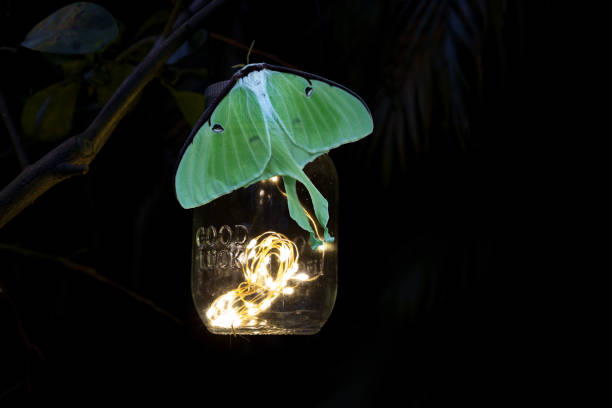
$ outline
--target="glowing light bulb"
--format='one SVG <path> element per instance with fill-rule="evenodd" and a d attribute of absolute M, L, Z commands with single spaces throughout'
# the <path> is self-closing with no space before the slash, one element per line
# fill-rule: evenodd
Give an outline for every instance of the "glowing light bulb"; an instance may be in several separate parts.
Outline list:
<path fill-rule="evenodd" d="M 262 245 L 266 248 L 266 249 L 271 247 L 274 240 L 275 239 L 271 237 L 267 237 L 264 241 Z"/>
<path fill-rule="evenodd" d="M 291 254 L 288 248 L 284 246 L 280 248 L 280 261 L 283 262 L 284 262 L 289 259 L 289 258 Z"/>
<path fill-rule="evenodd" d="M 321 252 L 329 251 L 329 250 L 333 249 L 333 244 L 331 244 L 327 242 L 323 242 L 323 244 L 318 247 L 317 250 Z"/>

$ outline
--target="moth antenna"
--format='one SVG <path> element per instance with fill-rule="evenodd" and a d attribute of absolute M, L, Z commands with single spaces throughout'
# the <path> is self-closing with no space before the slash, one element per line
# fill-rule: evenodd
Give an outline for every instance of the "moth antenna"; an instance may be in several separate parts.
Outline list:
<path fill-rule="evenodd" d="M 241 68 L 249 64 L 249 62 L 250 54 L 253 48 L 255 41 L 256 40 L 253 40 L 248 50 L 246 60 L 246 64 L 236 64 L 231 67 L 232 68 Z"/>
<path fill-rule="evenodd" d="M 253 40 L 249 48 L 247 55 L 247 66 L 249 63 L 250 54 L 253 48 L 255 41 L 256 40 Z"/>

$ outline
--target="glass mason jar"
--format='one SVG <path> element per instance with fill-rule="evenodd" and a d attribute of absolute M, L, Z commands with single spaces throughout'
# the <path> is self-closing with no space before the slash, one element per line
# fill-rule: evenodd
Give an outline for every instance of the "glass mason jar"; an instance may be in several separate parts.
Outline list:
<path fill-rule="evenodd" d="M 192 295 L 198 313 L 210 332 L 217 334 L 316 334 L 330 315 L 335 302 L 337 290 L 337 251 L 338 181 L 335 165 L 326 153 L 305 166 L 304 172 L 327 200 L 329 212 L 328 231 L 334 239 L 333 243 L 325 243 L 316 249 L 311 248 L 309 232 L 304 230 L 290 217 L 282 177 L 274 177 L 234 191 L 194 210 L 193 219 L 192 262 Z M 297 193 L 303 207 L 310 214 L 314 214 L 309 194 L 304 186 L 297 182 Z"/>

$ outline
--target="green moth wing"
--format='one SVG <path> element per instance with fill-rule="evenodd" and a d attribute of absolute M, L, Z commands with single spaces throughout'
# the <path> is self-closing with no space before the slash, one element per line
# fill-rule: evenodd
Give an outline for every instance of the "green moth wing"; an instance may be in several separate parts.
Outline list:
<path fill-rule="evenodd" d="M 317 157 L 342 144 L 355 141 L 370 134 L 373 129 L 372 117 L 364 101 L 347 88 L 312 74 L 266 64 L 252 64 L 244 67 L 223 83 L 219 94 L 206 110 L 184 145 L 175 177 L 175 187 L 178 200 L 184 208 L 194 208 L 241 187 L 250 185 L 273 176 L 282 176 L 286 189 L 289 213 L 299 226 L 310 232 L 313 248 L 321 244 L 320 238 L 333 241 L 326 227 L 329 216 L 327 202 L 303 171 L 304 166 Z M 296 194 L 296 181 L 301 182 L 309 192 L 317 220 L 323 228 L 324 237 L 317 237 Z"/>
<path fill-rule="evenodd" d="M 193 208 L 211 201 L 216 198 L 243 186 L 262 174 L 271 156 L 270 138 L 261 109 L 253 93 L 242 87 L 233 87 L 212 112 L 208 121 L 202 124 L 183 154 L 176 173 L 175 186 L 178 200 L 184 208 Z"/>
<path fill-rule="evenodd" d="M 373 129 L 373 124 L 369 110 L 363 101 L 353 93 L 333 83 L 285 72 L 270 71 L 266 82 L 270 100 L 275 110 L 279 124 L 287 136 L 297 145 L 312 153 L 322 153 L 346 143 L 353 142 L 370 134 Z"/>

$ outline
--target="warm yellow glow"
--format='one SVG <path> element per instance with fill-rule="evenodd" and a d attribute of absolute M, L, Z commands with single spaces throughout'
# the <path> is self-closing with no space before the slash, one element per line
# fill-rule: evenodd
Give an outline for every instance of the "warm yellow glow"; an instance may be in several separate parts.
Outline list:
<path fill-rule="evenodd" d="M 327 242 L 323 242 L 317 249 L 318 251 L 323 252 L 331 250 L 333 248 L 333 244 L 331 244 Z"/>
<path fill-rule="evenodd" d="M 281 247 L 280 250 L 280 258 L 281 262 L 283 262 L 289 259 L 290 255 L 290 251 L 285 247 Z"/>
<path fill-rule="evenodd" d="M 280 295 L 291 295 L 295 293 L 296 284 L 315 279 L 319 276 L 311 277 L 302 272 L 298 273 L 298 263 L 299 255 L 296 244 L 283 235 L 275 232 L 267 232 L 250 241 L 246 250 L 246 261 L 242 263 L 242 271 L 245 280 L 238 285 L 238 287 L 222 295 L 213 301 L 206 313 L 207 317 L 213 326 L 227 328 L 236 328 L 241 326 L 245 323 L 252 326 L 257 321 L 253 318 L 270 308 Z"/>
<path fill-rule="evenodd" d="M 293 279 L 302 281 L 306 281 L 308 279 L 308 275 L 307 275 L 304 273 L 300 273 L 296 275 L 295 276 Z"/>
<path fill-rule="evenodd" d="M 245 251 L 238 258 L 242 266 L 244 281 L 240 283 L 238 287 L 220 296 L 214 300 L 205 314 L 213 326 L 233 329 L 245 325 L 251 326 L 264 323 L 253 318 L 270 308 L 280 295 L 293 295 L 297 285 L 317 279 L 321 275 L 310 276 L 302 272 L 298 273 L 298 260 L 299 256 L 297 246 L 284 235 L 274 232 L 267 232 L 249 241 Z M 332 245 L 325 242 L 319 231 L 317 223 L 307 210 L 302 207 L 314 230 L 316 237 L 323 243 L 318 248 L 324 258 L 326 251 L 331 249 Z M 274 176 L 267 180 L 275 184 L 280 193 L 286 197 L 286 193 L 279 186 L 280 177 Z M 260 196 L 265 195 L 264 190 L 259 191 Z M 276 257 L 276 262 L 272 263 L 272 257 Z"/>
<path fill-rule="evenodd" d="M 209 309 L 206 314 L 209 319 L 214 319 L 217 325 L 221 327 L 236 327 L 241 325 L 242 321 L 239 315 L 232 306 L 235 301 L 236 294 L 233 292 L 228 292 L 215 300 L 216 310 Z"/>

